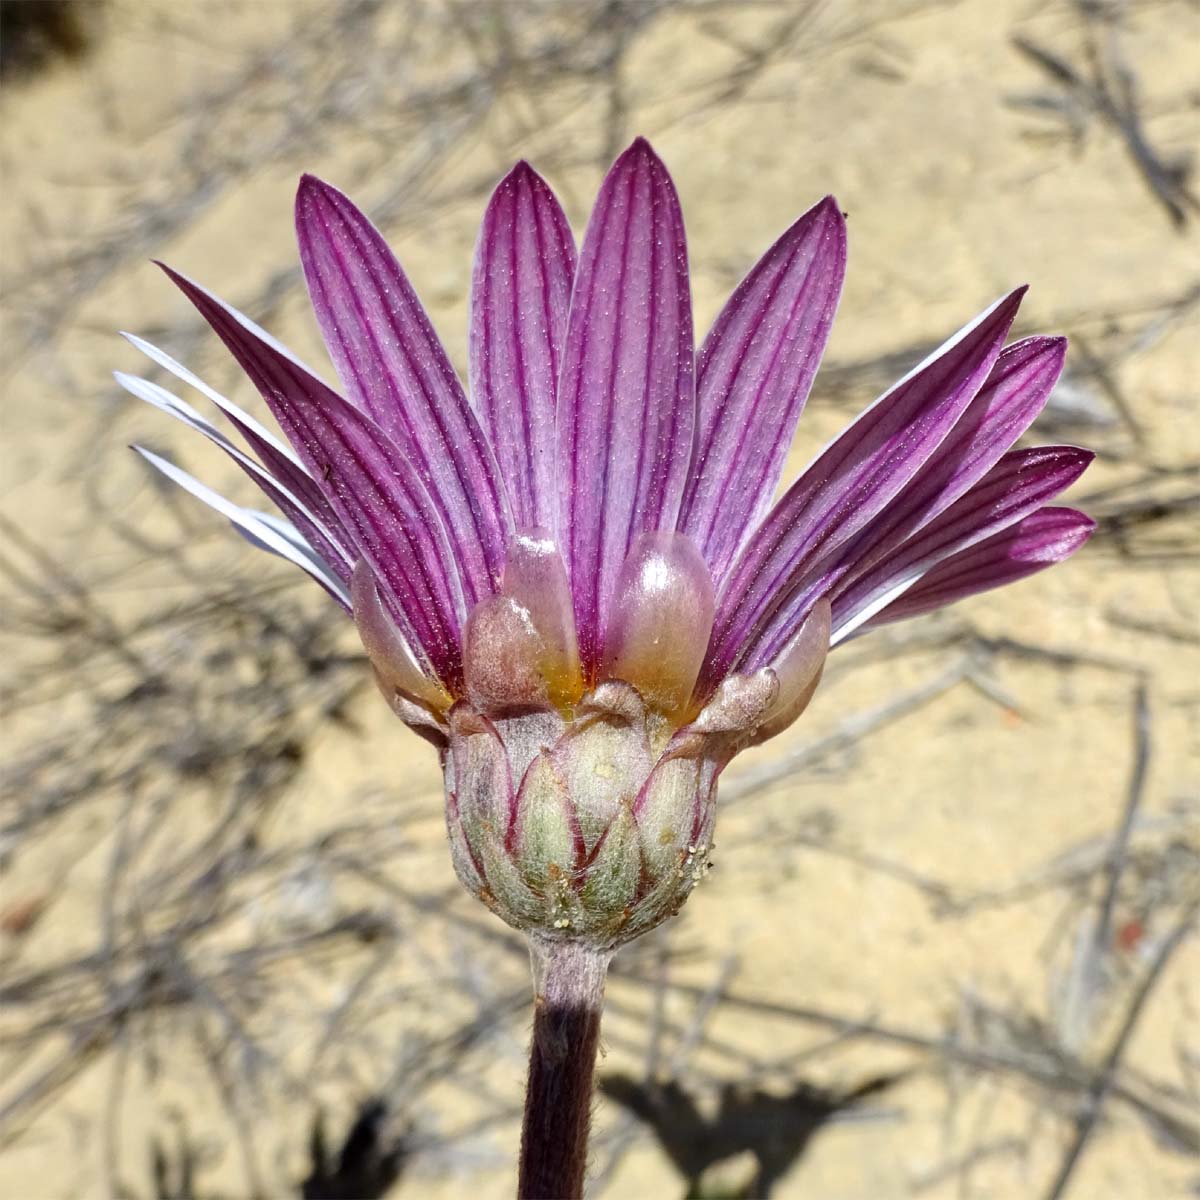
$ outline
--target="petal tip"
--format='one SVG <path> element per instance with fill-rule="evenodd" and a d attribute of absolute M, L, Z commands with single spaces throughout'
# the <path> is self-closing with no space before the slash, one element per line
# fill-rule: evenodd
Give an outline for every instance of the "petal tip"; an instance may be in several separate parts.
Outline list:
<path fill-rule="evenodd" d="M 320 197 L 336 191 L 334 187 L 313 173 L 309 172 L 303 172 L 300 177 L 297 186 L 297 198 L 304 197 Z"/>
<path fill-rule="evenodd" d="M 642 135 L 638 135 L 613 163 L 614 168 L 620 165 L 632 164 L 643 162 L 653 167 L 657 167 L 665 171 L 665 164 L 646 137 Z"/>
<path fill-rule="evenodd" d="M 519 159 L 496 185 L 495 194 L 500 195 L 507 193 L 517 192 L 529 195 L 541 192 L 551 192 L 550 186 L 537 170 L 525 159 Z"/>
<path fill-rule="evenodd" d="M 161 259 L 152 259 L 152 263 L 156 266 L 176 285 L 186 292 L 188 288 L 197 286 L 190 278 Z"/>
<path fill-rule="evenodd" d="M 998 327 L 1003 327 L 1006 335 L 1014 320 L 1021 304 L 1028 290 L 1029 284 L 1023 284 L 1015 288 L 993 304 L 990 310 L 985 310 L 985 314 L 974 322 L 971 327 L 990 337 Z"/>
<path fill-rule="evenodd" d="M 846 215 L 834 196 L 830 194 L 823 198 L 816 207 L 815 211 L 821 220 L 825 238 L 833 244 L 833 253 L 843 266 L 846 258 L 848 237 Z"/>
<path fill-rule="evenodd" d="M 1073 446 L 1057 447 L 1058 466 L 1057 470 L 1061 473 L 1059 477 L 1063 480 L 1058 490 L 1062 491 L 1076 483 L 1083 475 L 1096 457 L 1095 452 L 1085 448 Z M 1056 448 L 1049 448 L 1053 454 Z"/>
<path fill-rule="evenodd" d="M 833 240 L 843 254 L 847 237 L 845 214 L 833 194 L 828 194 L 815 204 L 796 221 L 791 228 L 797 232 L 815 227 L 819 228 L 824 236 Z"/>
<path fill-rule="evenodd" d="M 515 163 L 501 182 L 531 183 L 541 178 L 539 174 L 526 159 L 522 158 Z"/>
<path fill-rule="evenodd" d="M 1060 373 L 1064 364 L 1069 345 L 1069 339 L 1062 335 L 1042 335 L 1036 339 L 1036 346 L 1035 353 L 1040 357 L 1044 357 L 1048 365 L 1052 366 L 1056 375 Z"/>
<path fill-rule="evenodd" d="M 1029 284 L 1020 284 L 994 303 L 990 317 L 993 322 L 1012 321 L 1024 298 L 1029 289 Z"/>
<path fill-rule="evenodd" d="M 343 211 L 343 206 L 352 204 L 344 193 L 333 185 L 313 174 L 307 172 L 301 175 L 297 188 L 294 206 L 296 228 L 302 240 L 311 234 L 313 223 L 325 223 Z"/>
<path fill-rule="evenodd" d="M 814 207 L 814 211 L 819 213 L 838 224 L 844 224 L 847 215 L 841 207 L 837 199 L 833 194 L 829 192 Z"/>
<path fill-rule="evenodd" d="M 1035 521 L 1039 518 L 1058 525 L 1060 530 L 1049 544 L 1045 544 L 1034 535 L 1028 547 L 1023 547 L 1016 556 L 1020 561 L 1041 562 L 1052 564 L 1063 562 L 1074 554 L 1090 539 L 1097 529 L 1097 521 L 1081 511 L 1065 507 L 1049 507 L 1041 510 L 1029 520 Z"/>
<path fill-rule="evenodd" d="M 310 220 L 318 219 L 320 212 L 330 206 L 337 190 L 314 174 L 306 172 L 302 174 L 297 185 L 294 207 L 297 228 L 303 238 L 306 223 Z"/>

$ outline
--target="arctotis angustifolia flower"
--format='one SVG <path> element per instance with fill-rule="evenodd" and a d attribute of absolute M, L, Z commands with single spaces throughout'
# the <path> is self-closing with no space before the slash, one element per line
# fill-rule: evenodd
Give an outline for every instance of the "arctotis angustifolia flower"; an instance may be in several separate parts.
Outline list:
<path fill-rule="evenodd" d="M 288 446 L 157 348 L 131 338 L 148 356 L 221 409 L 247 444 L 239 447 L 191 407 L 154 383 L 119 374 L 125 388 L 207 435 L 238 462 L 283 515 L 241 509 L 146 450 L 147 459 L 226 516 L 254 542 L 305 569 L 354 617 L 380 687 L 401 719 L 436 746 L 446 773 L 446 816 L 455 867 L 464 884 L 513 926 L 611 948 L 674 914 L 707 869 L 719 775 L 735 754 L 788 728 L 813 698 L 829 648 L 868 630 L 1015 580 L 1065 558 L 1089 537 L 1091 520 L 1048 503 L 1083 472 L 1091 455 L 1066 445 L 1011 449 L 1041 411 L 1063 365 L 1064 339 L 1034 336 L 1005 346 L 1023 288 L 997 301 L 871 405 L 775 500 L 786 455 L 827 339 L 842 284 L 847 242 L 842 212 L 826 197 L 780 236 L 735 291 L 696 353 L 683 222 L 671 176 L 646 142 L 638 139 L 606 176 L 577 255 L 571 229 L 549 186 L 523 162 L 498 185 L 482 221 L 471 288 L 469 390 L 464 390 L 409 282 L 378 231 L 342 193 L 310 176 L 301 181 L 295 215 L 305 279 L 343 390 L 336 393 L 270 336 L 186 277 L 167 269 L 243 367 L 286 434 Z"/>

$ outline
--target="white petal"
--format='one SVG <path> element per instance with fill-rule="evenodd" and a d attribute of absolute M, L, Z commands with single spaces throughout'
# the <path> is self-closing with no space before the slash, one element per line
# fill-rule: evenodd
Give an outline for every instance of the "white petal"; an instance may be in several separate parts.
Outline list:
<path fill-rule="evenodd" d="M 319 582 L 345 605 L 350 608 L 350 597 L 344 586 L 328 567 L 303 540 L 293 527 L 288 526 L 290 533 L 285 536 L 279 529 L 279 524 L 287 524 L 277 518 L 238 506 L 171 463 L 143 447 L 135 445 L 133 449 L 171 480 L 224 516 L 244 535 L 256 545 L 281 557 L 299 567 Z M 305 546 L 302 551 L 297 541 Z"/>
<path fill-rule="evenodd" d="M 837 624 L 831 633 L 830 644 L 831 648 L 853 635 L 860 627 L 893 601 L 913 587 L 927 572 L 930 567 L 909 575 L 878 593 L 868 602 Z"/>
<path fill-rule="evenodd" d="M 218 392 L 164 351 L 134 334 L 122 332 L 123 337 L 158 365 L 199 391 L 230 417 L 241 422 L 288 459 L 307 475 L 306 469 L 290 448 L 253 417 Z"/>
<path fill-rule="evenodd" d="M 114 372 L 114 378 L 122 388 L 160 411 L 179 420 L 218 445 L 256 477 L 264 481 L 284 495 L 326 538 L 332 546 L 338 545 L 322 519 L 312 512 L 303 501 L 233 442 L 220 430 L 184 401 L 155 383 L 120 372 Z M 347 567 L 354 565 L 349 556 L 342 552 Z"/>

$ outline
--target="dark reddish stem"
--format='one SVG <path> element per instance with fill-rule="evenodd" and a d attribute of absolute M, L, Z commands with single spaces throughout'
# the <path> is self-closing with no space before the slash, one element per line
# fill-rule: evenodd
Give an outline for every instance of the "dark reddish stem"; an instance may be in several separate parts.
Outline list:
<path fill-rule="evenodd" d="M 595 1061 L 598 1048 L 605 980 L 612 952 L 535 934 L 530 937 L 535 1009 L 521 1147 L 519 1200 L 580 1200 L 583 1194 Z"/>

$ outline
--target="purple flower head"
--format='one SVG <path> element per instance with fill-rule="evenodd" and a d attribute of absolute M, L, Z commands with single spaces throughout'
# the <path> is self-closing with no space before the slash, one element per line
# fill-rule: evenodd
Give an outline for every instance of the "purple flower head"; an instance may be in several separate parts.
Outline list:
<path fill-rule="evenodd" d="M 1048 503 L 1083 472 L 1092 454 L 1067 445 L 1011 450 L 1042 409 L 1063 365 L 1065 339 L 1034 336 L 1004 347 L 1024 288 L 998 300 L 877 400 L 774 500 L 790 444 L 829 334 L 846 266 L 845 221 L 828 196 L 786 230 L 738 287 L 695 353 L 684 224 L 672 178 L 646 141 L 638 138 L 605 177 L 579 252 L 554 192 L 523 162 L 497 186 L 482 221 L 472 281 L 468 396 L 409 282 L 378 231 L 341 192 L 308 175 L 300 182 L 295 219 L 305 280 L 343 390 L 336 393 L 262 329 L 181 274 L 164 267 L 235 356 L 279 422 L 291 448 L 158 349 L 131 337 L 153 360 L 218 405 L 247 443 L 243 450 L 186 403 L 153 383 L 118 374 L 121 385 L 217 442 L 267 494 L 283 518 L 238 507 L 144 449 L 151 462 L 230 519 L 252 541 L 303 568 L 353 615 L 381 688 L 402 719 L 438 746 L 446 772 L 448 822 L 456 867 L 465 884 L 514 924 L 613 945 L 674 912 L 705 869 L 719 773 L 738 750 L 785 730 L 812 699 L 829 648 L 870 627 L 916 615 L 1020 578 L 1071 555 L 1093 530 L 1089 517 Z"/>

